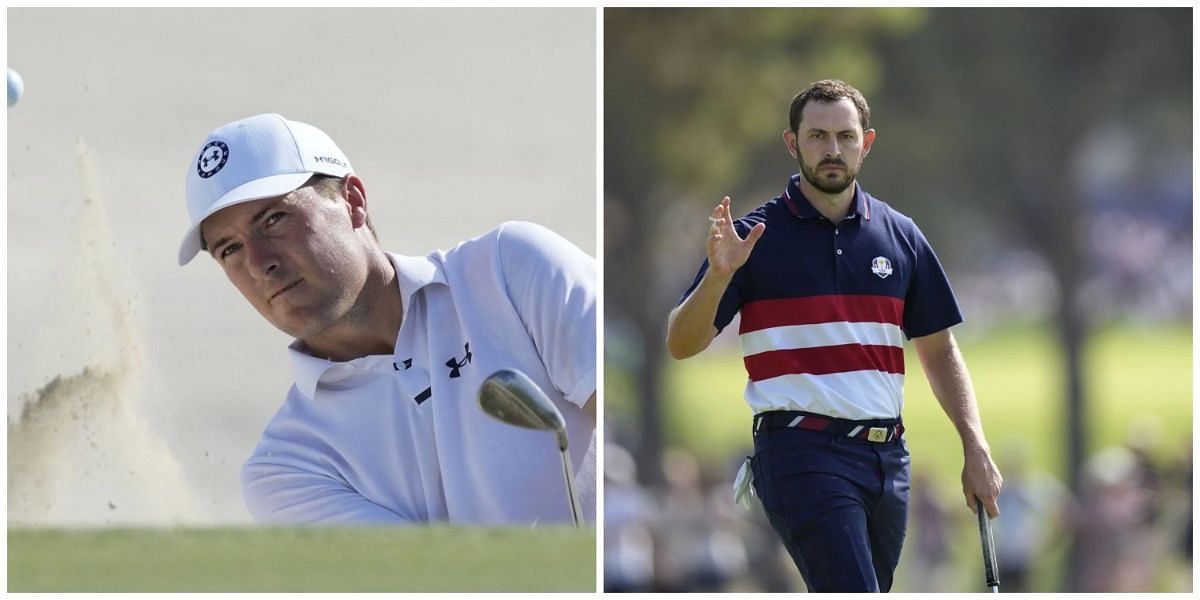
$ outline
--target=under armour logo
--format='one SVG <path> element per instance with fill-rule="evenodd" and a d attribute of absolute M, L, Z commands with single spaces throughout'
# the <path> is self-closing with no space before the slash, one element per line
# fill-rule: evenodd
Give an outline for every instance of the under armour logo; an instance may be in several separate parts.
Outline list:
<path fill-rule="evenodd" d="M 411 368 L 413 359 L 409 358 L 402 361 L 404 371 Z M 394 370 L 398 371 L 401 370 L 399 363 L 393 362 Z"/>
<path fill-rule="evenodd" d="M 214 140 L 205 145 L 201 152 L 197 166 L 197 170 L 200 177 L 207 179 L 219 171 L 225 165 L 228 158 L 229 152 L 227 145 L 220 141 Z M 211 149 L 211 153 L 207 152 Z"/>
<path fill-rule="evenodd" d="M 449 376 L 451 378 L 456 378 L 460 376 L 460 369 L 471 362 L 472 354 L 469 349 L 469 342 L 464 344 L 465 357 L 461 361 L 453 357 L 452 357 L 444 364 L 451 369 Z"/>

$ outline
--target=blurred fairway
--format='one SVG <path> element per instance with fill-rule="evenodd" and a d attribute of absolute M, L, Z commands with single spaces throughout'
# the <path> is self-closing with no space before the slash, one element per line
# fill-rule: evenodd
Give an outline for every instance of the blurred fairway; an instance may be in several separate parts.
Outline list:
<path fill-rule="evenodd" d="M 1154 419 L 1160 427 L 1158 442 L 1164 448 L 1177 449 L 1190 442 L 1192 433 L 1192 342 L 1190 325 L 1165 328 L 1141 329 L 1114 327 L 1097 331 L 1091 339 L 1084 360 L 1089 452 L 1124 441 L 1130 424 Z M 1031 462 L 1063 479 L 1065 475 L 1065 427 L 1064 378 L 1060 359 L 1049 330 L 1026 327 L 995 331 L 978 339 L 959 339 L 973 380 L 988 440 L 996 451 L 1005 443 L 1021 443 L 1029 450 Z M 668 443 L 685 447 L 706 459 L 728 463 L 733 456 L 751 453 L 750 411 L 741 396 L 746 376 L 736 344 L 723 352 L 712 349 L 685 361 L 668 361 L 664 396 Z M 906 378 L 903 416 L 914 469 L 935 471 L 956 483 L 962 464 L 961 446 L 956 433 L 931 392 L 910 342 L 906 348 Z"/>
<path fill-rule="evenodd" d="M 1192 338 L 1190 325 L 1155 328 L 1112 327 L 1094 332 L 1084 357 L 1088 454 L 1126 442 L 1135 428 L 1150 432 L 1153 446 L 1149 449 L 1163 459 L 1177 457 L 1192 445 Z M 1006 455 L 1021 446 L 1032 464 L 1066 482 L 1065 382 L 1061 360 L 1049 330 L 1030 327 L 997 330 L 975 340 L 962 333 L 959 342 L 972 376 L 988 440 L 1003 470 Z M 709 466 L 727 469 L 730 482 L 741 456 L 752 454 L 751 414 L 742 397 L 745 374 L 736 340 L 683 361 L 667 361 L 664 402 L 667 443 L 688 449 Z M 953 509 L 951 589 L 984 591 L 978 536 L 973 516 L 964 507 L 959 485 L 963 454 L 958 436 L 934 397 L 910 342 L 906 349 L 906 376 L 903 414 L 914 472 L 925 472 Z M 1032 573 L 1033 590 L 1061 590 L 1064 567 L 1063 544 L 1050 547 Z M 912 571 L 916 564 L 902 557 L 894 592 L 926 590 L 932 574 Z M 1191 564 L 1161 564 L 1155 591 L 1179 591 Z M 606 398 L 615 400 L 608 406 L 620 406 L 620 393 L 632 390 L 627 379 L 617 374 L 606 380 Z M 913 536 L 921 525 L 910 520 L 909 535 Z"/>
<path fill-rule="evenodd" d="M 306 528 L 302 529 L 238 528 L 208 529 L 98 529 L 94 530 L 8 529 L 8 592 L 15 592 L 476 592 L 593 592 L 595 588 L 595 530 L 564 527 L 528 529 L 493 529 L 433 526 L 406 528 Z"/>

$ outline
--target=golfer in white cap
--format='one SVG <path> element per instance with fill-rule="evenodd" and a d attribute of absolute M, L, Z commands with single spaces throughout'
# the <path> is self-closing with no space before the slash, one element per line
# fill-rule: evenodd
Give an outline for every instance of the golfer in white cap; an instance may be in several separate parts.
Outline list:
<path fill-rule="evenodd" d="M 207 251 L 251 305 L 276 327 L 296 339 L 288 348 L 296 379 L 240 474 L 245 502 L 254 519 L 267 522 L 348 523 L 456 522 L 525 524 L 571 521 L 558 450 L 551 433 L 514 427 L 486 416 L 475 401 L 483 379 L 502 367 L 523 371 L 545 391 L 564 416 L 585 519 L 595 518 L 595 260 L 553 232 L 531 223 L 509 222 L 449 249 L 416 258 L 383 251 L 368 221 L 366 190 L 347 158 L 324 131 L 268 113 L 221 126 L 205 139 L 188 167 L 186 192 L 190 224 L 179 251 L 180 265 Z"/>

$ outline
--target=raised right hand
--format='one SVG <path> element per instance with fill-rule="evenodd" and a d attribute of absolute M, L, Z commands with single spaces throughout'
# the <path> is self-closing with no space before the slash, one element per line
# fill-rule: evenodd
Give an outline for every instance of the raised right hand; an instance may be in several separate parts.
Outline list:
<path fill-rule="evenodd" d="M 729 277 L 747 261 L 754 246 L 765 230 L 765 223 L 759 223 L 752 228 L 745 239 L 740 238 L 733 225 L 733 220 L 730 214 L 730 199 L 727 195 L 714 209 L 710 218 L 711 223 L 706 246 L 709 269 L 716 276 Z"/>

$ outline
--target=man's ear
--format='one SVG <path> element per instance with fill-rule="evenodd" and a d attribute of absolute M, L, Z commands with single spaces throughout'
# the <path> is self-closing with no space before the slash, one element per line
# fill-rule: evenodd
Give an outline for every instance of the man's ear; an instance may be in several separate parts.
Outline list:
<path fill-rule="evenodd" d="M 347 204 L 349 213 L 353 227 L 356 229 L 365 225 L 367 220 L 367 200 L 364 185 L 360 178 L 350 173 L 343 180 L 342 197 Z"/>
<path fill-rule="evenodd" d="M 788 129 L 783 132 L 783 139 L 788 150 L 792 157 L 798 160 L 799 158 L 797 142 L 797 136 L 795 132 L 789 129 Z"/>
<path fill-rule="evenodd" d="M 869 152 L 876 138 L 876 131 L 873 129 L 869 129 L 864 132 L 863 141 L 863 157 L 865 157 Z"/>

